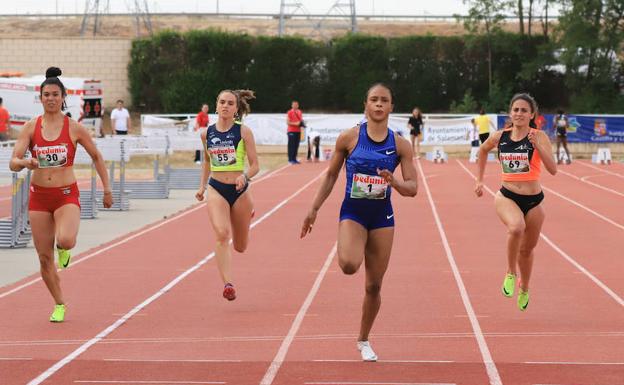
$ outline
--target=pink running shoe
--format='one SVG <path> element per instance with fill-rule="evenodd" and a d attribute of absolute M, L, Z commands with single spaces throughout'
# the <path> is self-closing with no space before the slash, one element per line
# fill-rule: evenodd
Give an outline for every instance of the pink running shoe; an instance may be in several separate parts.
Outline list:
<path fill-rule="evenodd" d="M 234 287 L 231 283 L 227 283 L 224 287 L 223 293 L 223 297 L 229 301 L 232 301 L 236 299 L 236 292 Z"/>

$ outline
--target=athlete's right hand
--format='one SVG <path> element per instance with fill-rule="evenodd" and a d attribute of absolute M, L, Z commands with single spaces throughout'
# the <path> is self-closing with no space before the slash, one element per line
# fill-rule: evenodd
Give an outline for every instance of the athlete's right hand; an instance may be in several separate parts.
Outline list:
<path fill-rule="evenodd" d="M 38 160 L 35 158 L 29 158 L 24 160 L 24 167 L 30 170 L 37 169 L 39 166 Z"/>
<path fill-rule="evenodd" d="M 483 183 L 478 181 L 476 183 L 475 190 L 474 190 L 477 196 L 477 197 L 481 197 L 483 194 Z"/>
<path fill-rule="evenodd" d="M 195 196 L 198 201 L 202 201 L 204 200 L 204 196 L 205 188 L 201 188 L 196 192 Z"/>
<path fill-rule="evenodd" d="M 317 214 L 317 210 L 313 209 L 311 209 L 304 220 L 301 231 L 300 238 L 303 238 L 306 234 L 311 233 Z"/>

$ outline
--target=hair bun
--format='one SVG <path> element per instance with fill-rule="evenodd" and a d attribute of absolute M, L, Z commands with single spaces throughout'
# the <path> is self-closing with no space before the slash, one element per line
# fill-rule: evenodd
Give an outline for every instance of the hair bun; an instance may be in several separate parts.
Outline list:
<path fill-rule="evenodd" d="M 62 72 L 60 68 L 56 67 L 49 67 L 46 71 L 46 78 L 57 77 L 62 75 Z"/>

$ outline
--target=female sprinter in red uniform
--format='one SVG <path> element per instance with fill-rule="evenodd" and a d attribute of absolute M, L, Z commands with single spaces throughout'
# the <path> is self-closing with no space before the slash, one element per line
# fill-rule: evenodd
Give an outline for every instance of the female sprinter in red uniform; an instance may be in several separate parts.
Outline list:
<path fill-rule="evenodd" d="M 551 142 L 545 132 L 529 127 L 539 109 L 535 101 L 529 94 L 516 94 L 512 99 L 510 105 L 511 127 L 503 130 L 494 132 L 480 147 L 478 159 L 478 172 L 475 191 L 477 196 L 481 197 L 483 193 L 483 180 L 487 159 L 487 153 L 495 147 L 498 147 L 500 163 L 502 167 L 502 187 L 495 197 L 495 205 L 497 214 L 508 230 L 507 249 L 508 268 L 502 287 L 502 294 L 507 297 L 513 297 L 517 273 L 519 269 L 520 280 L 517 304 L 521 311 L 527 310 L 529 300 L 529 285 L 534 257 L 534 252 L 546 214 L 541 204 L 544 197 L 539 180 L 542 162 L 550 174 L 555 175 L 558 170 L 552 156 Z"/>
<path fill-rule="evenodd" d="M 340 214 L 337 251 L 339 265 L 344 273 L 350 275 L 356 273 L 363 261 L 365 265 L 365 294 L 360 328 L 357 346 L 364 361 L 376 361 L 377 357 L 368 340 L 369 334 L 381 304 L 380 292 L 384 275 L 388 266 L 394 234 L 394 214 L 390 199 L 391 188 L 395 188 L 400 195 L 414 197 L 417 192 L 417 175 L 412 160 L 413 154 L 411 144 L 388 128 L 388 117 L 393 108 L 393 96 L 390 88 L 383 84 L 378 83 L 369 88 L 365 102 L 366 121 L 355 127 L 342 132 L 337 139 L 335 150 L 326 173 L 302 226 L 301 238 L 311 231 L 319 209 L 331 192 L 343 165 L 346 161 L 347 187 Z M 400 163 L 403 181 L 394 177 L 393 172 Z"/>
<path fill-rule="evenodd" d="M 224 284 L 223 297 L 231 301 L 237 296 L 231 278 L 231 253 L 229 243 L 231 238 L 235 250 L 242 253 L 247 249 L 250 224 L 253 211 L 253 205 L 248 188 L 249 182 L 259 171 L 259 167 L 254 138 L 250 128 L 240 123 L 242 117 L 250 112 L 248 101 L 254 97 L 253 92 L 248 90 L 223 90 L 217 97 L 216 111 L 218 115 L 218 121 L 201 132 L 205 155 L 202 165 L 202 173 L 200 186 L 195 198 L 202 202 L 204 195 L 208 181 L 207 200 L 209 216 L 216 238 L 216 247 L 215 254 L 219 271 Z M 246 155 L 249 165 L 247 172 L 243 172 Z"/>
<path fill-rule="evenodd" d="M 33 170 L 29 201 L 29 217 L 35 247 L 39 257 L 41 275 L 55 302 L 55 308 L 50 318 L 51 322 L 63 322 L 65 315 L 65 303 L 54 261 L 54 247 L 56 242 L 60 269 L 68 267 L 71 258 L 70 249 L 75 246 L 80 220 L 79 192 L 72 166 L 77 144 L 82 145 L 91 157 L 104 187 L 104 207 L 112 206 L 112 193 L 105 164 L 88 131 L 81 125 L 63 114 L 66 89 L 58 77 L 62 74 L 60 69 L 51 66 L 46 72 L 46 78 L 40 88 L 40 97 L 45 113 L 25 124 L 16 143 L 10 163 L 10 169 L 16 172 L 26 168 Z M 30 150 L 32 157 L 24 160 L 25 150 Z"/>

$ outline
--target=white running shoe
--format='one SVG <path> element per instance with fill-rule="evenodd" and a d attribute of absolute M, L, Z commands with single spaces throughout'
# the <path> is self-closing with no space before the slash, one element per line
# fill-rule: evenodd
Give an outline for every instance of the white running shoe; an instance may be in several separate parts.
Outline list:
<path fill-rule="evenodd" d="M 373 362 L 377 361 L 378 358 L 371 346 L 369 341 L 358 341 L 357 343 L 357 347 L 361 354 L 362 360 L 365 361 L 369 362 Z"/>

